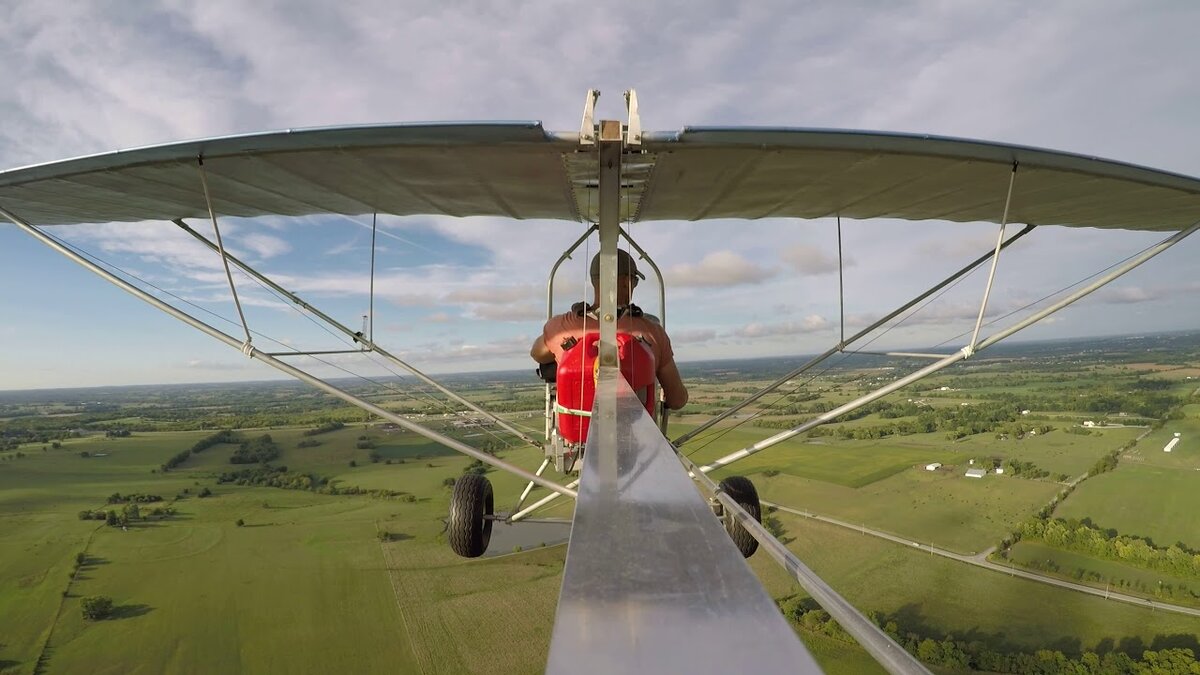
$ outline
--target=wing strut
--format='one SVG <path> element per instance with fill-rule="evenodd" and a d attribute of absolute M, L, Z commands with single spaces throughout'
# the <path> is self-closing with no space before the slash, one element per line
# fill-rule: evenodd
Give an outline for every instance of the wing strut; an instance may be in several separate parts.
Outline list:
<path fill-rule="evenodd" d="M 707 473 L 761 451 L 835 419 L 969 357 L 1011 335 L 1070 305 L 1120 277 L 1178 243 L 1200 228 L 1200 220 L 1144 251 L 1113 271 L 1056 303 L 979 342 L 978 346 L 967 345 L 957 352 L 874 391 L 789 430 L 780 433 L 700 467 L 700 471 Z"/>
<path fill-rule="evenodd" d="M 576 491 L 559 485 L 508 462 L 413 422 L 362 399 L 223 332 L 146 292 L 94 263 L 4 208 L 0 207 L 0 215 L 47 246 L 130 294 L 219 341 L 241 351 L 248 356 L 373 414 L 447 447 L 536 483 L 555 492 L 576 498 Z"/>
<path fill-rule="evenodd" d="M 309 304 L 293 293 L 287 290 L 243 261 L 228 252 L 222 252 L 222 257 L 243 271 L 282 295 L 295 304 L 343 333 L 348 337 L 364 345 L 365 350 L 375 352 L 393 364 L 406 370 L 428 385 L 460 404 L 475 412 L 485 416 L 502 428 L 517 436 L 530 445 L 541 448 L 541 443 L 517 429 L 496 415 L 483 409 L 432 379 L 416 368 L 395 356 L 373 342 L 369 335 L 356 332 Z M 215 251 L 221 252 L 217 245 L 189 226 L 181 219 L 173 219 L 173 223 Z M 296 352 L 292 355 L 314 355 L 322 352 Z M 284 354 L 272 353 L 272 357 Z"/>
<path fill-rule="evenodd" d="M 731 416 L 738 411 L 827 359 L 924 300 L 972 271 L 992 257 L 993 252 L 989 251 L 945 279 L 850 337 L 773 382 L 716 417 L 677 438 L 672 443 L 678 447 L 699 434 Z M 1001 249 L 1006 248 L 1034 229 L 1035 225 L 1026 225 L 1023 229 L 1002 244 Z M 946 355 L 936 355 L 932 358 L 942 358 Z"/>

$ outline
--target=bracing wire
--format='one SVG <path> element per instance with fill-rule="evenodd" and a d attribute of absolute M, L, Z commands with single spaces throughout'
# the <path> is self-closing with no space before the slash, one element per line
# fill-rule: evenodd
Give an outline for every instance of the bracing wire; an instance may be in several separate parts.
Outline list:
<path fill-rule="evenodd" d="M 250 333 L 297 354 L 301 354 L 319 363 L 378 387 L 388 392 L 422 403 L 432 402 L 435 406 L 452 413 L 457 411 L 449 403 L 420 388 L 416 392 L 426 397 L 425 401 L 412 393 L 382 381 L 376 380 L 314 355 L 305 354 L 295 347 L 257 330 L 249 329 Z M 189 300 L 124 269 L 79 246 L 70 243 L 49 233 L 44 233 L 48 238 L 128 279 L 134 280 L 196 310 L 234 326 L 244 325 Z M 248 277 L 275 298 L 328 334 L 348 347 L 354 346 L 343 337 L 298 308 L 272 289 L 253 277 Z M 380 362 L 372 355 L 368 354 L 368 361 L 398 378 L 406 379 L 403 375 Z M 485 427 L 482 431 L 509 448 L 510 444 Z"/>

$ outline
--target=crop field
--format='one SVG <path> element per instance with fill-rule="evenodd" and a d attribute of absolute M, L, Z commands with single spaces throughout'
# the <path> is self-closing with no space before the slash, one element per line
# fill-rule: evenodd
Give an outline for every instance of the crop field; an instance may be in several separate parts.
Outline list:
<path fill-rule="evenodd" d="M 976 553 L 994 545 L 1018 523 L 1031 515 L 1057 492 L 1060 486 L 1052 483 L 990 475 L 981 479 L 966 478 L 961 471 L 928 471 L 914 468 L 873 484 L 857 489 L 781 474 L 775 477 L 755 476 L 761 499 L 899 535 L 912 540 L 964 553 Z"/>
<path fill-rule="evenodd" d="M 1200 548 L 1200 475 L 1197 471 L 1141 465 L 1130 462 L 1120 464 L 1115 471 L 1097 476 L 1085 482 L 1054 512 L 1057 517 L 1082 519 L 1089 518 L 1099 527 L 1115 529 L 1122 534 L 1150 537 L 1158 546 L 1168 546 L 1180 541 L 1190 548 Z"/>
<path fill-rule="evenodd" d="M 450 551 L 443 533 L 452 480 L 473 461 L 406 431 L 382 425 L 298 386 L 264 385 L 117 391 L 102 409 L 52 397 L 0 398 L 0 673 L 321 672 L 536 673 L 544 667 L 565 555 L 561 532 L 498 524 L 487 557 L 464 561 Z M 1197 367 L 1148 363 L 1150 351 L 1134 341 L 1122 359 L 1081 356 L 1065 343 L 1045 361 L 976 360 L 884 400 L 901 405 L 830 425 L 831 434 L 790 440 L 713 474 L 751 476 L 763 499 L 968 554 L 990 549 L 1065 487 L 1052 478 L 964 477 L 970 459 L 1015 459 L 1052 473 L 1078 478 L 1105 456 L 1145 433 L 1113 470 L 1087 479 L 1057 507 L 1055 516 L 1091 519 L 1102 528 L 1200 547 L 1200 404 L 1178 406 L 1200 383 L 1183 379 Z M 1132 654 L 1173 645 L 1199 649 L 1200 620 L 1112 602 L 980 569 L 847 529 L 777 512 L 785 544 L 862 611 L 879 611 L 923 637 L 979 640 L 1001 651 L 1120 649 Z M 869 365 L 835 367 L 788 395 L 765 400 L 681 449 L 702 463 L 749 446 L 794 424 L 899 375 L 863 359 Z M 1078 568 L 1154 598 L 1200 606 L 1200 584 L 1023 540 L 1009 552 L 1016 564 L 1045 567 L 1072 581 Z M 343 494 L 217 482 L 223 472 L 265 472 L 259 463 L 231 465 L 238 443 L 213 444 L 164 473 L 160 466 L 225 425 L 226 420 L 246 421 L 238 442 L 270 433 L 279 453 L 269 464 Z M 382 404 L 532 471 L 543 459 L 540 448 L 520 447 L 464 414 L 444 415 L 437 402 L 363 388 Z M 777 376 L 755 361 L 744 376 L 725 364 L 696 368 L 693 405 L 671 421 L 672 439 Z M 536 382 L 490 376 L 464 380 L 470 398 L 540 430 L 541 388 Z M 830 674 L 883 672 L 860 647 L 797 627 L 797 632 Z M 161 495 L 174 514 L 148 517 L 154 501 L 124 528 L 78 517 L 81 511 L 122 508 L 105 502 L 114 492 Z M 1156 415 L 1182 410 L 1158 429 L 1108 428 L 1081 435 L 1064 431 L 1084 419 L 1141 420 L 1134 410 Z M 806 596 L 766 554 L 748 561 L 770 594 L 779 600 Z M 997 424 L 1056 426 L 1050 433 L 1002 439 L 1001 427 L 969 427 L 1001 404 L 1008 407 Z M 490 469 L 498 511 L 510 511 L 525 481 Z M 116 607 L 107 621 L 84 621 L 81 600 L 92 595 L 110 596 Z M 869 436 L 920 416 L 940 420 L 933 433 Z M 574 502 L 561 498 L 538 515 L 567 518 Z M 1012 422 L 1014 400 L 1044 403 Z M 104 430 L 123 424 L 133 435 L 104 438 Z M 1170 455 L 1160 450 L 1176 433 L 1183 439 Z M 331 420 L 346 424 L 323 433 L 309 433 Z M 946 414 L 979 405 L 980 416 Z M 347 488 L 382 491 L 374 495 L 345 494 Z"/>
<path fill-rule="evenodd" d="M 1011 547 L 1009 556 L 1017 565 L 1050 573 L 1061 578 L 1086 584 L 1099 588 L 1110 588 L 1127 594 L 1165 600 L 1177 604 L 1200 607 L 1200 581 L 1172 576 L 1163 572 L 1136 567 L 1052 547 L 1036 542 L 1022 541 Z M 1100 576 L 1100 581 L 1088 577 L 1079 571 L 1095 573 Z"/>
<path fill-rule="evenodd" d="M 841 440 L 824 437 L 811 440 L 791 439 L 738 462 L 727 470 L 718 471 L 715 475 L 750 474 L 771 468 L 790 475 L 854 488 L 868 485 L 918 465 L 922 466 L 932 462 L 952 463 L 965 462 L 969 453 L 942 439 L 925 438 L 932 435 L 919 435 L 893 439 L 870 441 Z M 741 427 L 721 436 L 706 446 L 707 435 L 703 435 L 683 446 L 683 451 L 696 462 L 703 463 L 750 445 L 780 431 L 753 427 Z M 671 425 L 671 436 L 686 432 L 686 427 Z M 713 436 L 721 434 L 719 429 Z"/>
<path fill-rule="evenodd" d="M 964 439 L 955 444 L 956 448 L 977 456 L 984 455 L 1030 462 L 1054 475 L 1061 473 L 1073 478 L 1083 475 L 1098 459 L 1137 437 L 1144 429 L 1132 427 L 1096 429 L 1086 436 L 1066 433 L 1062 429 L 1064 422 L 1051 422 L 1057 429 L 1047 434 L 1030 436 L 1020 439 L 998 440 L 986 433 Z"/>
<path fill-rule="evenodd" d="M 1074 652 L 1094 648 L 1103 641 L 1130 648 L 1179 643 L 1197 647 L 1200 619 L 1144 609 L 1005 575 L 902 547 L 835 526 L 778 512 L 796 554 L 856 606 L 898 618 L 901 626 L 925 635 L 953 635 L 958 639 L 1027 650 L 1046 648 Z"/>

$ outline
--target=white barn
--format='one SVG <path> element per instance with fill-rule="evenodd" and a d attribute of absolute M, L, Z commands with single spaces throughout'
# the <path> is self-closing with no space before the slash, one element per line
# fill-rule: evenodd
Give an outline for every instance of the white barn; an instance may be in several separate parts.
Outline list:
<path fill-rule="evenodd" d="M 986 475 L 986 471 L 984 469 L 974 468 L 968 470 L 965 474 L 966 477 L 977 478 L 981 478 Z"/>

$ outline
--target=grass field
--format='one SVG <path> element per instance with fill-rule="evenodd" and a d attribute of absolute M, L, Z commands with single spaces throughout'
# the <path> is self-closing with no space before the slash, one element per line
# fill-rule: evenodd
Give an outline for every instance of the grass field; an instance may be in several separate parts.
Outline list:
<path fill-rule="evenodd" d="M 1073 478 L 1083 475 L 1104 455 L 1138 436 L 1144 429 L 1131 427 L 1094 430 L 1087 436 L 1065 433 L 1063 422 L 1049 422 L 1056 430 L 1044 435 L 1027 436 L 1022 439 L 996 440 L 992 434 L 981 434 L 969 437 L 955 444 L 955 448 L 978 455 L 994 456 L 1030 462 L 1054 475 L 1061 473 Z"/>
<path fill-rule="evenodd" d="M 1056 517 L 1083 519 L 1090 518 L 1098 527 L 1115 529 L 1122 534 L 1150 537 L 1159 547 L 1181 542 L 1192 548 L 1200 548 L 1200 518 L 1195 517 L 1200 510 L 1200 471 L 1144 465 L 1123 461 L 1114 471 L 1096 476 L 1083 483 L 1055 512 Z"/>
<path fill-rule="evenodd" d="M 412 501 L 215 484 L 214 474 L 244 468 L 227 463 L 235 445 L 213 446 L 168 473 L 155 472 L 162 462 L 211 432 L 138 433 L 129 439 L 73 438 L 60 450 L 23 449 L 27 456 L 0 462 L 0 669 L 31 674 L 41 656 L 43 672 L 297 672 L 535 673 L 543 669 L 566 547 L 553 546 L 469 561 L 453 556 L 441 535 L 450 497 L 444 479 L 459 476 L 470 460 L 411 433 L 354 426 L 310 438 L 299 427 L 245 431 L 247 438 L 269 432 L 283 451 L 275 464 L 328 477 L 337 485 L 404 492 Z M 941 433 L 871 441 L 791 440 L 715 474 L 752 474 L 764 498 L 964 552 L 982 551 L 1043 505 L 1061 485 L 992 475 L 980 481 L 962 477 L 968 458 L 991 454 L 1031 461 L 1046 470 L 1076 475 L 1139 431 L 1130 428 L 1089 436 L 1051 435 L 1001 445 L 985 434 L 952 444 Z M 1153 644 L 1161 636 L 1196 636 L 1197 622 L 1088 598 L 914 552 L 903 546 L 779 514 L 800 557 L 861 608 L 899 614 L 910 629 L 984 639 L 1000 647 L 1081 649 L 1107 638 Z M 127 531 L 77 519 L 78 510 L 100 508 L 112 492 L 159 494 L 169 499 L 186 492 L 175 518 L 134 524 Z M 801 631 L 801 636 L 830 673 L 882 672 L 860 648 Z M 695 452 L 703 463 L 780 431 L 746 426 L 726 433 Z M 750 564 L 776 599 L 802 593 L 774 562 L 760 553 Z M 91 623 L 81 620 L 80 598 L 107 594 L 117 603 L 116 619 Z M 499 511 L 510 509 L 525 482 L 506 473 L 491 471 Z M 1104 502 L 1104 480 L 1153 469 L 1148 460 L 1087 481 L 1064 508 L 1097 484 Z M 502 457 L 532 471 L 541 460 L 539 448 L 502 450 Z M 1179 497 L 1174 509 L 1188 509 L 1195 484 L 1153 481 Z M 574 503 L 562 498 L 545 515 L 570 516 Z M 73 576 L 74 555 L 85 549 L 90 562 Z M 931 473 L 918 468 L 936 460 L 954 469 Z M 373 440 L 374 449 L 355 447 L 363 434 Z M 208 499 L 194 497 L 203 486 L 214 490 Z M 828 396 L 841 401 L 852 394 L 838 389 Z M 691 427 L 672 424 L 671 438 Z M 1174 476 L 1200 476 L 1172 466 Z M 686 453 L 708 442 L 702 439 L 684 447 Z M 316 447 L 298 448 L 303 440 L 319 441 Z M 1122 484 L 1108 490 L 1144 489 Z M 851 424 L 876 424 L 873 416 Z"/>
<path fill-rule="evenodd" d="M 1051 547 L 1038 542 L 1020 541 L 1010 549 L 1010 558 L 1019 565 L 1047 573 L 1049 564 L 1053 564 L 1057 570 L 1053 575 L 1079 583 L 1085 583 L 1100 588 L 1110 587 L 1124 593 L 1150 598 L 1159 598 L 1168 602 L 1193 606 L 1200 606 L 1200 582 L 1194 579 L 1179 578 L 1156 571 L 1135 567 L 1112 561 L 1100 559 Z M 1078 570 L 1098 573 L 1103 581 L 1089 580 L 1081 577 Z"/>
<path fill-rule="evenodd" d="M 780 518 L 792 540 L 788 547 L 857 607 L 899 617 L 902 627 L 938 637 L 952 633 L 958 640 L 979 640 L 997 647 L 1030 650 L 1045 648 L 1077 653 L 1107 640 L 1140 654 L 1142 649 L 1164 644 L 1186 644 L 1196 650 L 1200 619 L 1148 610 L 1000 574 L 920 552 L 831 525 L 781 513 Z"/>
<path fill-rule="evenodd" d="M 964 477 L 961 472 L 929 472 L 922 469 L 910 469 L 887 479 L 856 489 L 781 474 L 775 477 L 754 476 L 762 499 L 882 530 L 924 543 L 964 553 L 975 553 L 994 545 L 1018 523 L 1031 515 L 1057 492 L 1060 486 L 1052 483 L 996 476 L 974 479 Z"/>

